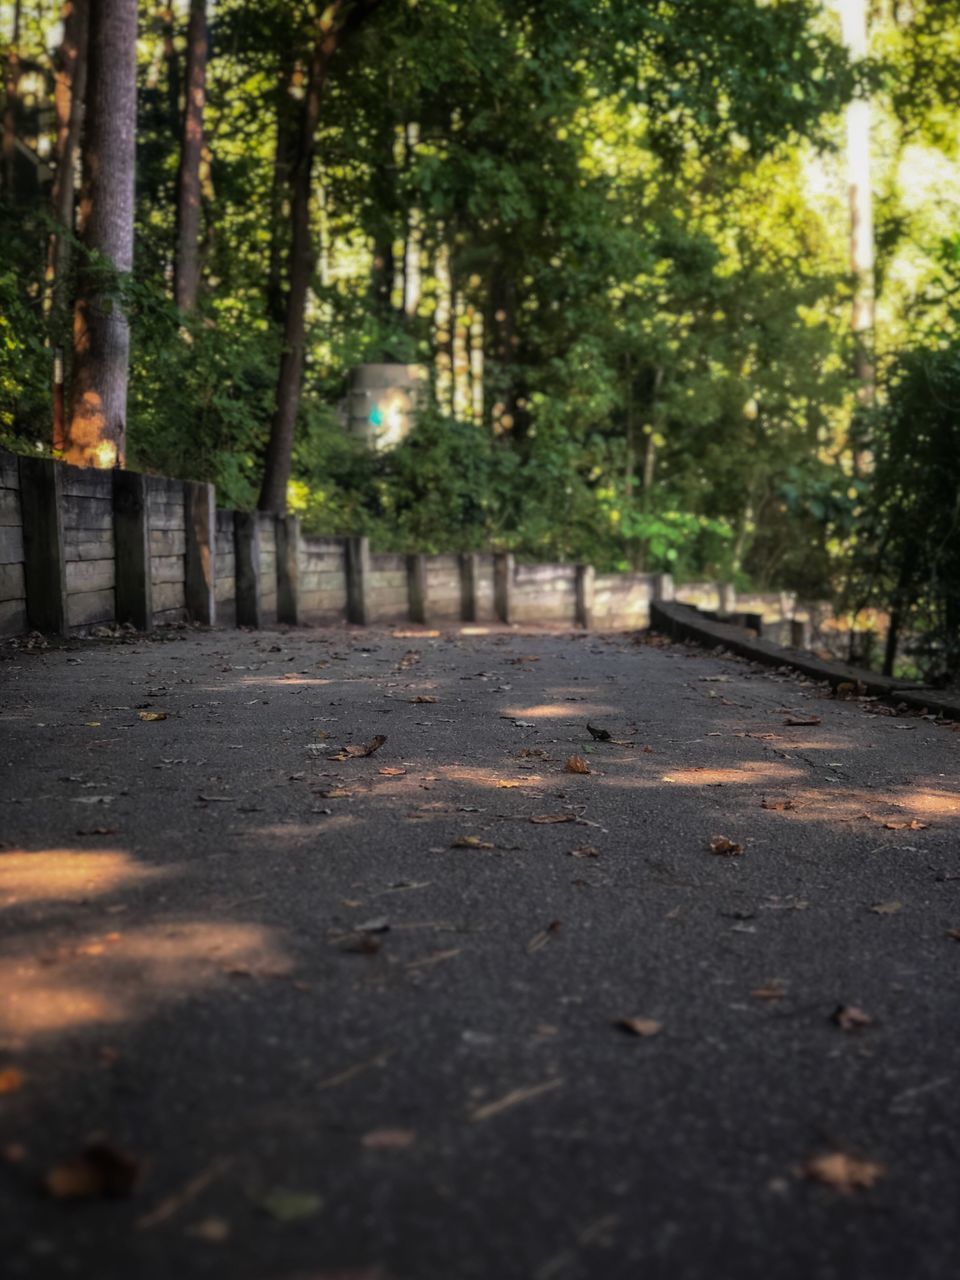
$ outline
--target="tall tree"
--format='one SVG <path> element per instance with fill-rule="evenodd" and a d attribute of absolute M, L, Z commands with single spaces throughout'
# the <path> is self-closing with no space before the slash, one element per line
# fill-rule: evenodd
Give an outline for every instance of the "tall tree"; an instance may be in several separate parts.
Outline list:
<path fill-rule="evenodd" d="M 284 342 L 277 382 L 275 403 L 258 506 L 261 510 L 285 512 L 296 422 L 299 406 L 305 348 L 306 302 L 314 260 L 310 213 L 315 142 L 325 85 L 332 58 L 348 30 L 356 27 L 377 8 L 380 0 L 335 0 L 325 6 L 318 19 L 302 107 L 296 153 L 291 172 L 291 238 L 289 250 Z"/>
<path fill-rule="evenodd" d="M 21 0 L 14 0 L 11 37 L 6 60 L 5 77 L 5 94 L 2 125 L 2 154 L 3 188 L 5 199 L 12 205 L 16 199 L 16 139 L 20 78 L 21 73 L 20 56 L 21 21 L 22 15 Z"/>
<path fill-rule="evenodd" d="M 137 0 L 90 0 L 88 88 L 83 153 L 83 185 L 80 214 L 84 258 L 79 272 L 75 308 L 71 410 L 65 455 L 74 464 L 106 467 L 124 464 L 129 360 L 129 323 L 122 298 L 123 278 L 132 268 L 135 169 Z"/>
<path fill-rule="evenodd" d="M 177 188 L 177 230 L 174 269 L 174 297 L 177 305 L 183 312 L 191 312 L 195 306 L 200 276 L 201 167 L 204 141 L 204 120 L 208 42 L 206 0 L 191 0 L 187 37 L 186 76 L 186 95 L 183 113 L 181 149 Z"/>
<path fill-rule="evenodd" d="M 870 147 L 871 123 L 871 107 L 868 97 L 854 97 L 845 108 L 847 148 L 846 156 L 850 228 L 850 269 L 855 282 L 851 321 L 855 345 L 855 370 L 861 402 L 869 403 L 873 400 L 875 388 L 873 345 L 875 322 L 875 249 Z M 839 0 L 843 37 L 852 59 L 860 62 L 869 55 L 869 38 L 867 0 Z"/>

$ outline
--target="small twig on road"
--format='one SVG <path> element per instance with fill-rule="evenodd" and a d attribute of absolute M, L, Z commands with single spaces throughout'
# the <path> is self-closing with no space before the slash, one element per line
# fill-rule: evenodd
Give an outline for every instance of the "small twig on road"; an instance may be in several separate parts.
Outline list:
<path fill-rule="evenodd" d="M 185 1186 L 162 1201 L 152 1210 L 138 1219 L 136 1224 L 139 1229 L 150 1229 L 168 1220 L 187 1204 L 199 1195 L 228 1168 L 232 1161 L 225 1157 L 218 1157 L 199 1174 L 189 1181 Z"/>
<path fill-rule="evenodd" d="M 375 1067 L 383 1066 L 394 1051 L 390 1049 L 384 1051 L 372 1058 L 354 1065 L 335 1075 L 318 1082 L 316 1087 L 319 1091 L 337 1087 L 348 1082 L 357 1076 Z"/>
<path fill-rule="evenodd" d="M 514 1106 L 551 1091 L 562 1086 L 566 1082 L 561 1078 L 557 1077 L 537 1085 L 517 1088 L 495 1101 L 482 1105 L 469 1113 L 469 1120 L 474 1121 L 482 1121 L 493 1117 Z"/>

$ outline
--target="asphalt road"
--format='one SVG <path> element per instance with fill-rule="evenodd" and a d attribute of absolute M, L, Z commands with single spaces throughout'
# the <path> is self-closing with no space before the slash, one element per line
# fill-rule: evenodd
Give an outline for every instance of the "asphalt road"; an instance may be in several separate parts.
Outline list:
<path fill-rule="evenodd" d="M 831 700 L 818 686 L 696 650 L 581 636 L 370 632 L 173 633 L 174 639 L 3 650 L 0 668 L 0 1263 L 4 1277 L 196 1280 L 951 1280 L 960 1272 L 960 1062 L 958 1058 L 960 733 L 921 718 L 881 714 L 875 703 Z M 859 1009 L 870 1024 L 844 1029 L 830 1018 L 839 1005 Z M 341 750 L 386 738 L 367 758 Z M 710 849 L 721 835 L 742 851 L 726 856 Z M 566 772 L 568 757 L 581 756 L 590 773 Z M 614 740 L 593 741 L 588 721 Z"/>

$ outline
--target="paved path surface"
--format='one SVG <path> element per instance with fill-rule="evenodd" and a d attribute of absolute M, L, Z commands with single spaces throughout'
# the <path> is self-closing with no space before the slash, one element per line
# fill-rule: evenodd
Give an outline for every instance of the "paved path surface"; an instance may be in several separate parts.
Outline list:
<path fill-rule="evenodd" d="M 958 989 L 960 908 L 958 733 L 920 719 L 871 714 L 870 704 L 829 700 L 818 687 L 682 648 L 563 636 L 316 632 L 258 634 L 185 632 L 172 640 L 3 653 L 0 803 L 0 1249 L 4 1276 L 156 1280 L 593 1280 L 946 1280 L 960 1269 Z M 381 735 L 387 740 L 372 757 L 330 761 L 338 748 Z M 857 1006 L 873 1023 L 847 1032 L 829 1020 L 837 1005 Z M 128 1188 L 129 1197 L 69 1199 L 67 1193 Z M 716 836 L 743 846 L 737 857 L 709 851 Z M 563 771 L 571 754 L 587 760 L 589 775 Z M 621 741 L 593 743 L 587 720 Z M 637 1036 L 614 1023 L 638 1017 L 645 1032 Z"/>

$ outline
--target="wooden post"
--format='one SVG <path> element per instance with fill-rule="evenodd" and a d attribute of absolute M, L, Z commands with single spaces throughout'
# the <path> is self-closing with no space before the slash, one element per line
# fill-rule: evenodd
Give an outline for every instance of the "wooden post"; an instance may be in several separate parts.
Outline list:
<path fill-rule="evenodd" d="M 184 482 L 186 539 L 185 576 L 185 602 L 188 614 L 192 621 L 211 626 L 216 622 L 216 518 L 214 485 L 196 482 Z"/>
<path fill-rule="evenodd" d="M 790 646 L 797 649 L 803 649 L 807 647 L 807 624 L 803 619 L 793 618 L 790 621 Z"/>
<path fill-rule="evenodd" d="M 407 556 L 408 616 L 411 623 L 425 624 L 427 620 L 427 581 L 426 556 L 422 554 L 412 554 Z"/>
<path fill-rule="evenodd" d="M 369 540 L 365 537 L 348 537 L 345 543 L 345 556 L 347 599 L 347 621 L 357 625 L 367 625 L 369 615 L 368 592 L 370 577 L 370 561 Z"/>
<path fill-rule="evenodd" d="M 260 583 L 260 541 L 258 512 L 234 511 L 235 583 L 236 625 L 258 629 L 262 626 Z"/>
<path fill-rule="evenodd" d="M 476 553 L 462 553 L 459 558 L 461 602 L 461 621 L 475 623 L 478 618 L 477 591 L 478 581 L 478 564 L 479 558 Z"/>
<path fill-rule="evenodd" d="M 736 592 L 734 586 L 729 583 L 722 583 L 718 585 L 718 610 L 721 615 L 728 615 L 736 612 Z"/>
<path fill-rule="evenodd" d="M 146 476 L 118 469 L 113 472 L 116 619 L 119 624 L 130 623 L 139 630 L 149 631 L 153 624 L 152 579 L 148 482 Z"/>
<path fill-rule="evenodd" d="M 670 602 L 675 599 L 675 588 L 672 575 L 668 573 L 653 574 L 653 599 L 657 601 Z"/>
<path fill-rule="evenodd" d="M 595 584 L 595 571 L 593 565 L 579 564 L 576 567 L 576 624 L 586 630 L 591 630 L 593 623 L 594 594 Z"/>
<path fill-rule="evenodd" d="M 299 562 L 300 534 L 299 517 L 291 515 L 276 517 L 277 611 L 278 623 L 294 626 L 298 626 L 300 621 Z"/>
<path fill-rule="evenodd" d="M 513 554 L 506 552 L 499 552 L 494 555 L 494 584 L 495 612 L 499 621 L 505 624 L 510 624 L 512 617 L 513 587 L 515 561 Z"/>
<path fill-rule="evenodd" d="M 67 634 L 68 626 L 66 580 L 62 527 L 61 464 L 51 459 L 20 457 L 19 462 L 19 477 L 24 549 L 24 572 L 27 620 L 31 628 L 48 633 Z"/>

